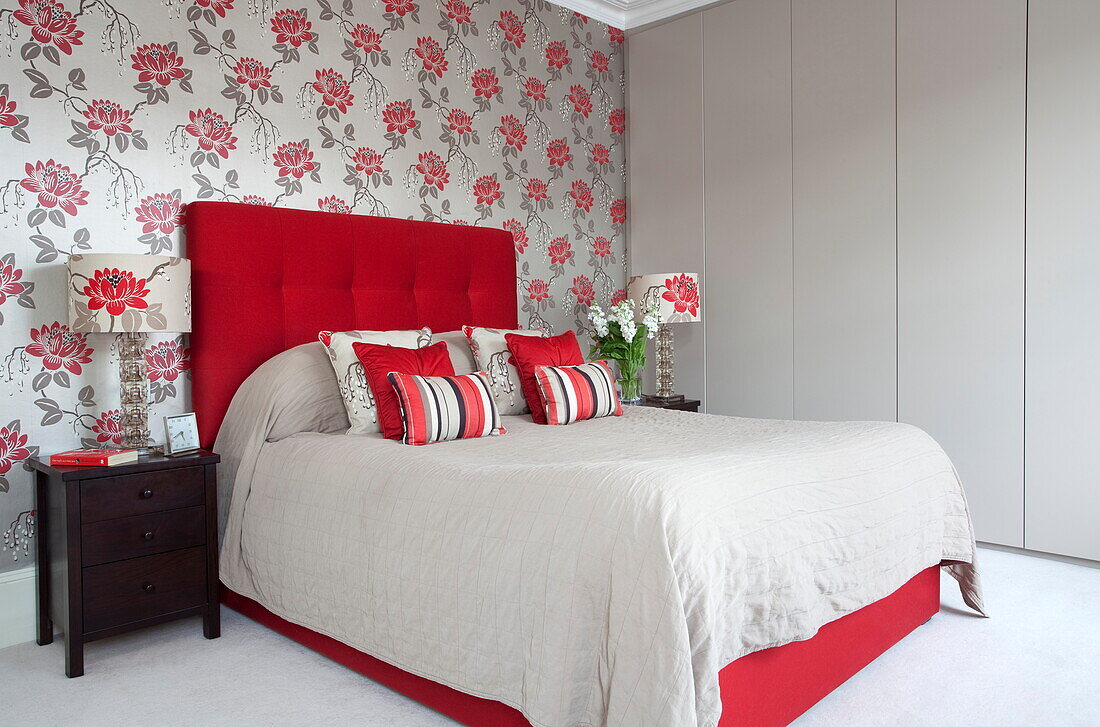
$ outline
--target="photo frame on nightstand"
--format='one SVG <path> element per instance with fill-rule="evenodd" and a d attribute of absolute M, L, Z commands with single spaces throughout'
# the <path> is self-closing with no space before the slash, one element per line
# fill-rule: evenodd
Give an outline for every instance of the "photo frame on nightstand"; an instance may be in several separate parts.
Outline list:
<path fill-rule="evenodd" d="M 192 412 L 179 415 L 164 415 L 165 437 L 166 435 L 164 452 L 166 456 L 177 456 L 197 452 L 200 448 L 196 414 Z"/>

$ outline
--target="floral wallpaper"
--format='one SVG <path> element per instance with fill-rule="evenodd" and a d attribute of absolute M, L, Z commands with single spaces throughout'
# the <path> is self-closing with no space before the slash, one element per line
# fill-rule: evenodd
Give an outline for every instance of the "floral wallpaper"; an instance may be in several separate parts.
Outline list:
<path fill-rule="evenodd" d="M 625 296 L 623 32 L 538 0 L 0 0 L 0 385 L 4 389 L 0 430 L 0 571 L 30 562 L 35 523 L 28 457 L 84 445 L 109 445 L 119 441 L 118 342 L 113 335 L 75 333 L 67 325 L 64 264 L 70 255 L 91 251 L 187 255 L 181 210 L 190 199 L 211 199 L 501 227 L 515 240 L 521 319 L 530 327 L 585 329 L 586 306 Z M 190 363 L 186 334 L 150 336 L 145 355 L 152 398 L 151 427 L 158 436 L 161 415 L 188 410 Z"/>

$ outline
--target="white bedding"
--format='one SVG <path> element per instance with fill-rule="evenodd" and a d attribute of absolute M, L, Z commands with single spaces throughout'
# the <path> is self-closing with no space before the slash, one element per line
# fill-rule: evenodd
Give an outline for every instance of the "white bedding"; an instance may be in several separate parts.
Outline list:
<path fill-rule="evenodd" d="M 275 613 L 429 679 L 515 706 L 539 727 L 715 725 L 721 712 L 718 670 L 748 652 L 811 637 L 820 626 L 888 595 L 923 568 L 945 562 L 960 583 L 967 603 L 982 610 L 971 526 L 961 488 L 949 459 L 932 439 L 915 427 L 885 423 L 816 423 L 744 419 L 630 407 L 623 416 L 558 427 L 537 426 L 526 417 L 505 417 L 505 436 L 412 447 L 371 435 L 303 433 L 266 443 L 272 420 L 271 389 L 293 384 L 254 374 L 237 395 L 215 445 L 223 457 L 221 578 L 228 587 L 265 605 Z"/>

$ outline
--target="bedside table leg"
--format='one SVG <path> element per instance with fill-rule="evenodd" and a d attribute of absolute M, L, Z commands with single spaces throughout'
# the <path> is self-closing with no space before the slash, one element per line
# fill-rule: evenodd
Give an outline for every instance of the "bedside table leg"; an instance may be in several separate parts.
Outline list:
<path fill-rule="evenodd" d="M 65 672 L 67 677 L 72 678 L 79 677 L 84 674 L 84 655 L 83 642 L 81 638 L 66 634 L 66 659 Z"/>
<path fill-rule="evenodd" d="M 210 639 L 220 638 L 220 603 L 215 601 L 207 606 L 207 610 L 203 619 L 203 629 L 205 638 Z"/>

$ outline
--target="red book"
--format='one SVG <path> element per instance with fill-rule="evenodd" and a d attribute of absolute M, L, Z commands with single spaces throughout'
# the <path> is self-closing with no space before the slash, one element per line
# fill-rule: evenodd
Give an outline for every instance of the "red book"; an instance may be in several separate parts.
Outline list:
<path fill-rule="evenodd" d="M 50 455 L 50 466 L 112 466 L 135 462 L 138 458 L 138 450 L 94 449 L 78 449 Z"/>

